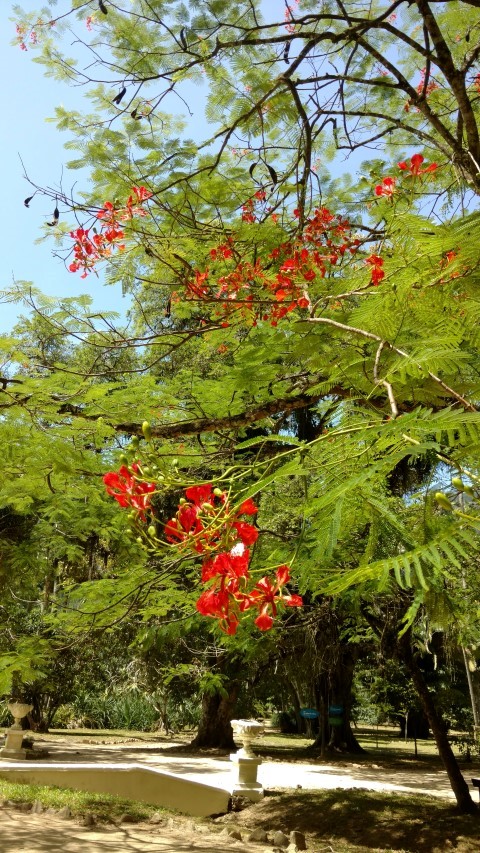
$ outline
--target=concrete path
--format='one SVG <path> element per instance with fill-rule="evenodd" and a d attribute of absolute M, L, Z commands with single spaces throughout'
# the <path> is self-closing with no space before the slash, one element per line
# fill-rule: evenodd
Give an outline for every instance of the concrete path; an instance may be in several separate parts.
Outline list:
<path fill-rule="evenodd" d="M 287 762 L 266 760 L 259 769 L 258 778 L 265 789 L 288 788 L 326 789 L 355 787 L 370 790 L 428 794 L 448 799 L 454 799 L 446 772 L 442 769 L 425 768 L 425 772 L 417 768 L 387 770 L 374 762 L 354 763 L 349 762 L 329 764 L 306 760 Z M 92 761 L 98 764 L 116 762 L 138 762 L 197 781 L 225 788 L 231 787 L 231 763 L 228 756 L 220 758 L 174 754 L 167 748 L 173 744 L 162 746 L 158 742 L 135 744 L 53 744 L 48 742 L 49 760 L 54 762 L 71 761 Z M 480 768 L 470 764 L 464 773 L 469 785 L 471 777 L 480 775 Z"/>

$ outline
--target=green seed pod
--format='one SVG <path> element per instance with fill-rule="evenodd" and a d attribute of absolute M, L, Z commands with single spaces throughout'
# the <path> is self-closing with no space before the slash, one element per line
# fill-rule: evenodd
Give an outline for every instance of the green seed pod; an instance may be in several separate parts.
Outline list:
<path fill-rule="evenodd" d="M 463 492 L 465 488 L 465 486 L 462 480 L 458 477 L 454 477 L 453 479 L 452 477 L 452 483 L 453 487 L 459 491 Z"/>
<path fill-rule="evenodd" d="M 150 525 L 147 531 L 149 536 L 152 537 L 156 537 L 156 528 L 154 525 Z"/>
<path fill-rule="evenodd" d="M 445 494 L 441 492 L 436 492 L 434 496 L 437 503 L 443 508 L 450 511 L 453 509 L 451 502 Z"/>
<path fill-rule="evenodd" d="M 220 488 L 216 487 L 213 491 L 214 496 L 218 497 L 222 497 L 224 493 L 223 492 Z"/>
<path fill-rule="evenodd" d="M 148 421 L 144 421 L 142 424 L 142 430 L 144 437 L 147 441 L 150 441 L 152 437 L 152 432 L 150 423 Z"/>

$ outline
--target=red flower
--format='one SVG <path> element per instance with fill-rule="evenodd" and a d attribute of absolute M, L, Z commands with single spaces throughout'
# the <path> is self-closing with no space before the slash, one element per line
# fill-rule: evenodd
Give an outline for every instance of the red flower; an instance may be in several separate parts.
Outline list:
<path fill-rule="evenodd" d="M 276 583 L 273 583 L 268 577 L 263 577 L 256 585 L 252 592 L 247 596 L 242 609 L 247 609 L 251 606 L 256 606 L 259 610 L 259 614 L 254 621 L 258 628 L 263 631 L 268 630 L 273 626 L 273 619 L 277 614 L 277 604 L 283 603 L 291 607 L 303 606 L 303 602 L 301 596 L 297 595 L 282 595 L 281 588 L 290 578 L 288 566 L 283 565 L 278 568 L 276 573 L 277 577 Z"/>
<path fill-rule="evenodd" d="M 215 577 L 222 576 L 237 579 L 241 577 L 248 577 L 248 565 L 250 555 L 248 550 L 244 550 L 242 554 L 235 554 L 223 552 L 219 553 L 215 557 L 204 562 L 202 568 L 202 582 L 206 582 Z"/>
<path fill-rule="evenodd" d="M 375 194 L 378 196 L 382 196 L 391 197 L 395 190 L 395 186 L 396 182 L 395 178 L 391 177 L 386 177 L 382 179 L 382 184 L 375 187 Z"/>
<path fill-rule="evenodd" d="M 436 163 L 432 163 L 428 166 L 421 169 L 421 165 L 424 161 L 424 157 L 419 153 L 412 155 L 409 165 L 404 161 L 398 163 L 398 167 L 403 171 L 410 171 L 411 176 L 417 176 L 428 173 L 433 173 L 438 167 Z"/>
<path fill-rule="evenodd" d="M 237 522 L 239 521 L 233 523 L 232 527 L 237 531 L 238 537 L 244 545 L 248 546 L 254 543 L 257 539 L 259 534 L 257 529 L 252 525 L 245 522 Z"/>
<path fill-rule="evenodd" d="M 186 498 L 194 503 L 198 507 L 205 503 L 210 503 L 212 498 L 212 483 L 208 483 L 202 485 L 194 486 L 187 488 L 185 492 Z"/>
<path fill-rule="evenodd" d="M 219 619 L 219 626 L 226 633 L 230 635 L 235 635 L 239 622 L 238 613 L 230 608 L 235 605 L 235 593 L 238 588 L 238 583 L 234 580 L 229 581 L 224 585 L 222 579 L 222 584 L 219 588 L 213 587 L 204 591 L 200 596 L 196 603 L 196 610 L 203 615 Z"/>
<path fill-rule="evenodd" d="M 139 202 L 145 201 L 152 197 L 153 193 L 147 189 L 143 186 L 138 187 L 134 186 L 132 190 L 136 195 Z"/>
<path fill-rule="evenodd" d="M 243 502 L 238 509 L 238 513 L 239 515 L 243 514 L 252 515 L 256 514 L 258 512 L 258 508 L 255 504 L 251 498 L 249 498 Z"/>
<path fill-rule="evenodd" d="M 175 517 L 169 520 L 165 526 L 164 531 L 167 541 L 171 543 L 182 542 L 192 537 L 199 537 L 199 535 L 204 529 L 202 522 L 198 517 L 198 508 L 186 503 L 181 505 Z M 199 538 L 194 544 L 195 551 L 203 552 L 203 546 Z"/>
<path fill-rule="evenodd" d="M 150 494 L 155 491 L 155 484 L 144 482 L 135 478 L 134 474 L 139 472 L 138 466 L 134 465 L 130 469 L 125 466 L 120 467 L 119 472 L 109 472 L 102 478 L 108 494 L 115 498 L 122 507 L 131 507 L 137 511 L 139 516 L 142 521 L 146 521 L 145 511 L 150 507 Z"/>

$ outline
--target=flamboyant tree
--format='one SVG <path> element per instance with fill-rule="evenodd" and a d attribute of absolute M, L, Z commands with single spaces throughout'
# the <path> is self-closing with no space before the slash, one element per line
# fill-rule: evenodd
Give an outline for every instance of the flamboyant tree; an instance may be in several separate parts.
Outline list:
<path fill-rule="evenodd" d="M 89 165 L 92 184 L 84 195 L 42 187 L 41 176 L 26 175 L 33 188 L 25 203 L 34 212 L 37 192 L 51 197 L 53 214 L 46 228 L 56 236 L 72 276 L 94 275 L 102 266 L 134 296 L 131 330 L 94 326 L 90 315 L 64 303 L 46 318 L 53 337 L 88 337 L 84 361 L 74 370 L 89 386 L 93 378 L 112 377 L 118 364 L 123 381 L 112 388 L 95 381 L 95 390 L 66 401 L 51 397 L 55 418 L 102 422 L 104 440 L 133 435 L 139 439 L 106 475 L 106 487 L 130 514 L 129 523 L 145 553 L 203 582 L 196 606 L 230 634 L 253 613 L 259 629 L 269 628 L 277 607 L 301 604 L 296 591 L 282 589 L 291 573 L 301 591 L 338 593 L 355 584 L 388 586 L 391 576 L 401 591 L 397 624 L 405 629 L 398 646 L 420 692 L 422 688 L 411 652 L 411 627 L 432 591 L 442 591 L 450 565 L 457 567 L 476 549 L 476 534 L 435 513 L 411 528 L 388 500 L 402 473 L 423 466 L 433 481 L 442 472 L 475 473 L 478 436 L 478 244 L 480 19 L 477 2 L 380 2 L 362 9 L 351 4 L 302 2 L 264 11 L 261 4 L 212 0 L 189 5 L 139 0 L 129 4 L 93 0 L 80 4 L 66 2 L 29 17 L 18 12 L 17 36 L 20 48 L 38 45 L 49 73 L 86 85 L 93 106 L 89 116 L 58 108 L 57 120 L 78 155 L 71 166 Z M 269 528 L 268 490 L 281 481 L 301 490 L 291 521 L 294 539 Z M 181 124 L 177 107 L 194 111 L 200 92 L 212 132 L 200 140 L 193 121 Z M 363 547 L 355 565 L 336 564 L 338 546 L 353 526 Z M 364 160 L 357 178 L 331 178 L 341 152 L 361 152 Z M 459 803 L 467 810 L 473 806 L 442 740 L 440 744 Z M 43 351 L 38 359 L 43 371 L 71 371 L 56 352 Z M 9 375 L 4 388 L 23 406 L 24 379 Z M 63 36 L 74 30 L 74 56 L 63 54 Z M 134 364 L 123 364 L 133 347 L 140 348 Z"/>

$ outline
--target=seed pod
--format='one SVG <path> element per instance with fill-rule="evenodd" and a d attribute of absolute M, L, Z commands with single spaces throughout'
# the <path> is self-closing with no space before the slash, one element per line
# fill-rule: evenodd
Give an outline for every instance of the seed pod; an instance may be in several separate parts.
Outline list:
<path fill-rule="evenodd" d="M 444 509 L 451 511 L 453 508 L 451 502 L 445 494 L 441 492 L 436 492 L 434 496 L 437 503 Z"/>
<path fill-rule="evenodd" d="M 463 492 L 465 487 L 463 482 L 459 477 L 455 477 L 453 478 L 452 479 L 452 484 L 454 488 L 461 492 Z"/>
<path fill-rule="evenodd" d="M 149 536 L 154 537 L 156 537 L 156 528 L 154 525 L 150 525 L 147 531 Z"/>
<path fill-rule="evenodd" d="M 286 45 L 284 50 L 283 59 L 286 64 L 290 64 L 289 57 L 289 55 L 291 44 L 290 40 Z"/>
<path fill-rule="evenodd" d="M 152 432 L 150 423 L 148 421 L 144 421 L 142 424 L 142 430 L 144 437 L 147 441 L 150 441 L 152 437 Z"/>
<path fill-rule="evenodd" d="M 249 171 L 250 176 L 253 180 L 253 173 L 256 167 L 257 163 L 258 162 L 255 162 L 250 166 Z"/>
<path fill-rule="evenodd" d="M 188 44 L 185 36 L 186 28 L 184 27 L 180 30 L 179 36 L 182 46 L 184 50 L 188 50 Z"/>
<path fill-rule="evenodd" d="M 125 86 L 124 86 L 118 94 L 113 98 L 112 103 L 119 105 L 121 101 L 125 95 L 127 90 Z"/>
<path fill-rule="evenodd" d="M 108 9 L 107 9 L 103 0 L 99 0 L 99 10 L 105 15 L 109 14 L 108 13 Z"/>
<path fill-rule="evenodd" d="M 272 180 L 273 186 L 275 186 L 278 180 L 278 177 L 276 172 L 274 168 L 267 164 L 266 165 Z"/>
<path fill-rule="evenodd" d="M 28 208 L 29 206 L 30 201 L 33 199 L 35 194 L 31 195 L 33 196 L 27 197 L 24 201 L 24 206 Z"/>

